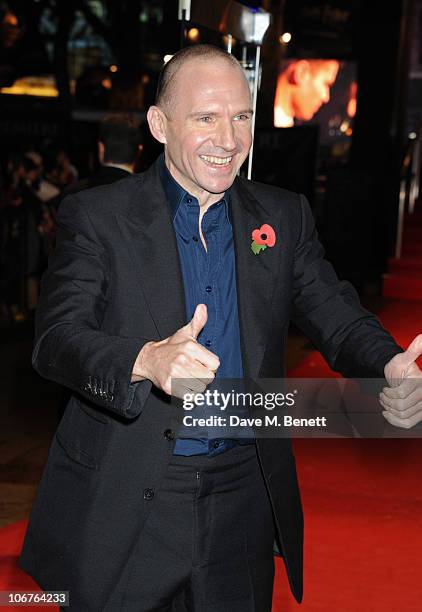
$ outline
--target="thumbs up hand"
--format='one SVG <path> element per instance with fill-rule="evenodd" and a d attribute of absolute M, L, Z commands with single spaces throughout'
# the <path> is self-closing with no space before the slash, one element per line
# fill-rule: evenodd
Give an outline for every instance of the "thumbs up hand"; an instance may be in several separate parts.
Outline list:
<path fill-rule="evenodd" d="M 151 380 L 154 385 L 168 394 L 181 398 L 187 392 L 201 393 L 205 391 L 207 385 L 211 383 L 220 364 L 218 357 L 197 342 L 197 337 L 207 323 L 207 307 L 203 304 L 198 304 L 191 321 L 177 331 L 171 336 L 160 342 L 149 342 L 144 345 L 137 357 L 132 373 L 132 382 L 147 379 Z"/>
<path fill-rule="evenodd" d="M 387 363 L 384 370 L 385 376 L 390 386 L 384 388 L 380 396 L 380 403 L 385 409 L 382 414 L 391 425 L 408 429 L 422 421 L 422 373 L 415 361 L 422 355 L 422 334 L 420 334 L 410 344 L 406 351 L 397 355 Z"/>

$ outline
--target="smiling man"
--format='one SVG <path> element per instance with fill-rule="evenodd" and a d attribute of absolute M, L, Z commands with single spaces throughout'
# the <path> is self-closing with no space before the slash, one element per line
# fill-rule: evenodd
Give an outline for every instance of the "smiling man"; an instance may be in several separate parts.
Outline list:
<path fill-rule="evenodd" d="M 283 355 L 290 318 L 310 336 L 334 369 L 347 375 L 399 377 L 420 372 L 415 364 L 420 340 L 404 353 L 373 315 L 361 307 L 352 286 L 338 280 L 317 239 L 313 218 L 306 200 L 301 195 L 237 178 L 237 173 L 251 146 L 251 100 L 245 76 L 234 58 L 216 47 L 201 45 L 182 50 L 163 68 L 155 105 L 147 112 L 151 132 L 164 146 L 164 153 L 146 173 L 66 198 L 60 208 L 57 247 L 44 278 L 36 323 L 34 366 L 41 375 L 68 387 L 73 393 L 53 441 L 31 516 L 20 563 L 45 590 L 65 590 L 70 592 L 70 609 L 81 612 L 118 611 L 270 612 L 274 573 L 273 546 L 282 554 L 292 590 L 298 601 L 302 596 L 302 512 L 291 445 L 288 439 L 214 439 L 210 433 L 181 437 L 171 427 L 178 409 L 169 396 L 204 391 L 215 379 L 280 378 L 284 375 Z M 400 422 L 399 392 L 392 390 L 384 399 L 387 413 Z M 180 380 L 177 389 L 172 388 L 172 379 Z"/>

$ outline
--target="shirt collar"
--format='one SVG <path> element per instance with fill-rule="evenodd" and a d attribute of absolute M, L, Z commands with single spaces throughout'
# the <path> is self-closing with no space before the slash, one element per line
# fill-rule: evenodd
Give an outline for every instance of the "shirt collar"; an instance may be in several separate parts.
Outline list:
<path fill-rule="evenodd" d="M 174 221 L 181 202 L 188 197 L 195 198 L 188 193 L 173 177 L 167 167 L 165 160 L 164 154 L 161 154 L 158 160 L 160 176 L 163 186 L 170 208 L 172 219 Z M 230 215 L 229 196 L 230 188 L 225 193 L 221 201 L 223 204 L 225 209 L 226 217 L 230 223 Z"/>

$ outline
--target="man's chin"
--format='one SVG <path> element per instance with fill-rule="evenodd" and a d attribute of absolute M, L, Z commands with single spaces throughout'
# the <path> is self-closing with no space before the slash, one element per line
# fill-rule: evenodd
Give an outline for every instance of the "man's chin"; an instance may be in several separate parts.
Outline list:
<path fill-rule="evenodd" d="M 217 182 L 219 183 L 215 183 L 209 184 L 204 186 L 204 189 L 210 193 L 217 195 L 217 194 L 221 194 L 227 191 L 232 185 L 234 181 L 235 177 L 234 175 L 230 180 L 222 181 Z"/>
<path fill-rule="evenodd" d="M 211 177 L 204 178 L 202 182 L 202 188 L 209 192 L 209 193 L 216 194 L 224 193 L 226 191 L 231 187 L 236 177 L 237 172 L 235 172 L 223 177 Z"/>

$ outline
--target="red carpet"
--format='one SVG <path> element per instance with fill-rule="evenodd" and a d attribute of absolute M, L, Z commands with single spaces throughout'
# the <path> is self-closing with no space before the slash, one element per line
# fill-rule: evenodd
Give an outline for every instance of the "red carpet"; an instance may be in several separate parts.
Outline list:
<path fill-rule="evenodd" d="M 295 445 L 299 478 L 302 492 L 305 518 L 305 593 L 302 606 L 297 605 L 288 592 L 286 578 L 279 562 L 275 588 L 273 612 L 293 611 L 308 612 L 414 612 L 422 610 L 422 440 L 296 440 Z M 389 301 L 379 314 L 384 325 L 404 348 L 422 331 L 422 301 Z M 333 375 L 319 353 L 313 352 L 296 368 L 289 373 L 293 377 L 324 377 Z"/>
<path fill-rule="evenodd" d="M 26 529 L 27 521 L 23 520 L 3 528 L 0 531 L 0 590 L 19 591 L 29 590 L 36 591 L 41 590 L 31 578 L 18 567 L 17 561 Z M 53 606 L 25 606 L 25 610 L 33 610 L 54 612 L 60 608 Z M 15 606 L 1 606 L 2 611 L 16 612 L 20 608 Z"/>
<path fill-rule="evenodd" d="M 419 612 L 422 608 L 422 442 L 417 440 L 295 440 L 295 446 L 305 514 L 305 594 L 303 604 L 299 607 L 289 594 L 282 561 L 278 561 L 274 598 L 273 612 L 297 611 L 304 612 Z M 0 530 L 0 590 L 35 590 L 37 585 L 16 566 L 25 528 L 25 520 Z M 381 320 L 405 348 L 417 333 L 422 332 L 422 302 L 388 302 L 380 314 Z M 289 374 L 294 377 L 308 376 L 321 377 L 330 375 L 330 371 L 321 357 L 313 352 L 300 366 Z M 41 610 L 57 610 L 50 607 L 27 608 Z M 3 610 L 17 610 L 11 607 Z"/>

